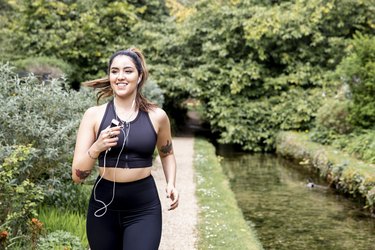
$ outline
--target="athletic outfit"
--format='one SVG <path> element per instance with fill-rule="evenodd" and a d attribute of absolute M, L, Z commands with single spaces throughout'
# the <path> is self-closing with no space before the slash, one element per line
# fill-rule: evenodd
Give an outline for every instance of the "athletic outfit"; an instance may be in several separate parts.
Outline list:
<path fill-rule="evenodd" d="M 104 179 L 99 176 L 95 183 L 90 199 L 89 204 L 86 227 L 88 240 L 91 250 L 154 250 L 158 249 L 161 237 L 162 224 L 161 209 L 160 201 L 154 179 L 151 175 L 143 179 L 132 182 L 128 182 L 124 183 L 114 182 Z M 117 145 L 107 152 L 103 152 L 99 155 L 98 159 L 100 167 L 135 168 L 146 167 L 152 166 L 152 157 L 156 145 L 157 135 L 147 112 L 139 110 L 137 117 L 132 121 L 128 123 L 123 122 L 124 126 L 119 136 Z M 99 131 L 105 130 L 111 123 L 112 119 L 120 120 L 116 114 L 112 99 L 107 105 L 104 116 L 100 125 Z"/>

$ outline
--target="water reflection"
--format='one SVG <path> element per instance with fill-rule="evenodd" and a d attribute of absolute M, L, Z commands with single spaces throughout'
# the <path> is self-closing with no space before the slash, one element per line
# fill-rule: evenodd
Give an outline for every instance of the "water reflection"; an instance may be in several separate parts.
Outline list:
<path fill-rule="evenodd" d="M 375 220 L 364 215 L 357 204 L 348 200 L 326 188 L 326 184 L 317 178 L 315 173 L 304 171 L 289 162 L 271 155 L 265 155 L 257 154 L 253 155 L 247 154 L 225 155 L 221 154 L 224 158 L 222 162 L 224 169 L 230 180 L 232 188 L 236 196 L 239 205 L 243 212 L 246 219 L 252 222 L 265 249 L 290 250 L 319 249 L 347 250 L 345 249 L 375 250 Z M 307 185 L 309 176 L 318 185 L 310 189 Z"/>

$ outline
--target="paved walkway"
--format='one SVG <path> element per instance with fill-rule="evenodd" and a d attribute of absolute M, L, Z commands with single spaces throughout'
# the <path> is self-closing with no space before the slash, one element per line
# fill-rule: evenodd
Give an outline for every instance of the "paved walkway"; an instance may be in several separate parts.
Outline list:
<path fill-rule="evenodd" d="M 198 207 L 195 195 L 195 186 L 193 166 L 193 147 L 194 141 L 193 137 L 175 137 L 173 140 L 173 146 L 177 163 L 177 176 L 176 185 L 180 194 L 179 207 L 172 211 L 168 211 L 169 200 L 166 199 L 165 188 L 165 177 L 161 166 L 160 159 L 156 159 L 154 166 L 153 175 L 157 184 L 163 211 L 163 233 L 159 250 L 192 250 L 196 249 L 197 233 L 196 231 Z"/>

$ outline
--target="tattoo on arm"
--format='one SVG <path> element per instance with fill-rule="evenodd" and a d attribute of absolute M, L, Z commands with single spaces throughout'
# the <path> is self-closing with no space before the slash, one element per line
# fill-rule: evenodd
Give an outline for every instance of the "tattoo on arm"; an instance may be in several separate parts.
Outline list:
<path fill-rule="evenodd" d="M 173 149 L 172 148 L 172 141 L 171 143 L 168 139 L 166 145 L 162 146 L 161 147 L 160 151 L 165 155 L 163 156 L 166 156 L 172 153 Z"/>
<path fill-rule="evenodd" d="M 76 169 L 75 174 L 76 172 L 76 175 L 81 179 L 79 180 L 83 180 L 85 179 L 90 175 L 91 171 L 92 170 L 87 170 L 83 171 L 79 169 Z"/>

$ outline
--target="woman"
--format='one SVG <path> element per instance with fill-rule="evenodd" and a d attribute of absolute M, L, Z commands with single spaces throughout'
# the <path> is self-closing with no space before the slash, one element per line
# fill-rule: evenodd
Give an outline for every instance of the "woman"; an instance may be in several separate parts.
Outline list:
<path fill-rule="evenodd" d="M 108 77 L 102 79 L 86 82 L 86 85 L 101 89 L 98 93 L 98 103 L 101 98 L 114 96 L 107 104 L 89 108 L 84 114 L 78 131 L 72 167 L 72 177 L 75 183 L 81 183 L 91 173 L 97 158 L 99 163 L 99 175 L 94 186 L 90 199 L 87 217 L 87 234 L 91 250 L 118 249 L 138 249 L 147 250 L 158 249 L 161 236 L 161 206 L 154 180 L 151 174 L 153 153 L 156 145 L 160 156 L 166 180 L 166 196 L 171 199 L 170 210 L 175 209 L 178 205 L 179 194 L 175 187 L 176 173 L 176 163 L 173 151 L 170 125 L 168 117 L 164 111 L 146 100 L 141 94 L 141 90 L 148 77 L 148 72 L 143 55 L 139 50 L 133 48 L 126 50 L 121 50 L 112 55 L 108 64 Z"/>

